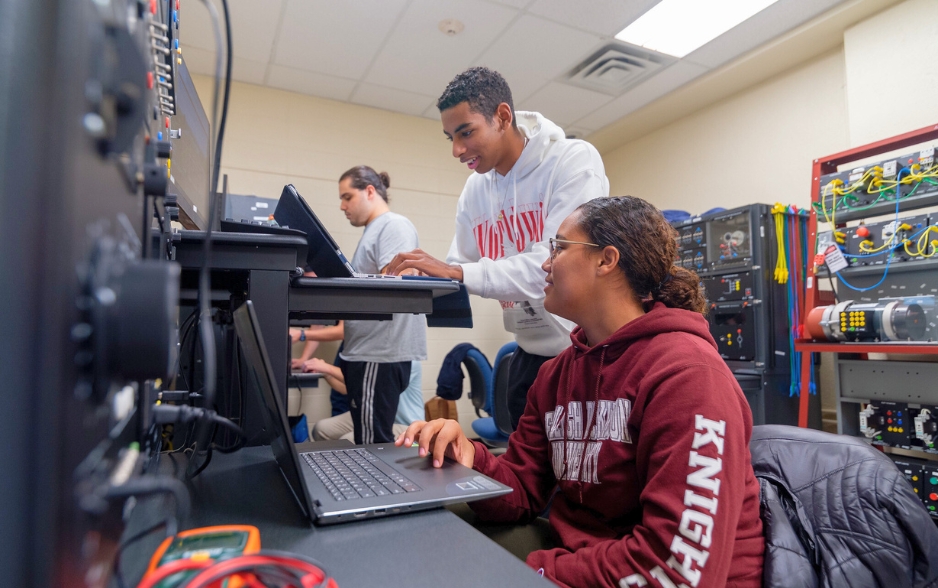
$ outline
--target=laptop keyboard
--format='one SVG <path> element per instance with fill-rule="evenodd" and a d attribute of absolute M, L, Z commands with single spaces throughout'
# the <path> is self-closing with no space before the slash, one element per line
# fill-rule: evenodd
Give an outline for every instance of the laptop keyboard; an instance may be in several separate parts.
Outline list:
<path fill-rule="evenodd" d="M 320 451 L 300 454 L 336 500 L 341 501 L 422 491 L 421 488 L 380 460 L 368 450 L 360 449 Z"/>

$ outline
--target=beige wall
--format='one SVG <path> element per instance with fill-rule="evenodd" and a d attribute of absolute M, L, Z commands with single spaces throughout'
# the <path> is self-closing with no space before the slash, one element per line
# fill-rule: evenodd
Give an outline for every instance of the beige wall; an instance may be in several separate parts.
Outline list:
<path fill-rule="evenodd" d="M 757 86 L 678 121 L 603 155 L 613 194 L 641 196 L 663 209 L 677 209 L 700 213 L 717 206 L 731 208 L 755 202 L 781 202 L 807 206 L 810 201 L 811 159 L 847 148 L 848 134 L 844 92 L 844 56 L 842 50 L 836 50 Z"/>
<path fill-rule="evenodd" d="M 846 56 L 846 96 L 849 115 L 849 137 L 851 146 L 860 145 L 938 123 L 938 70 L 930 64 L 938 53 L 938 3 L 934 0 L 908 0 L 864 21 L 845 31 L 844 44 Z"/>
<path fill-rule="evenodd" d="M 422 248 L 437 257 L 444 258 L 454 233 L 456 202 L 468 173 L 451 155 L 450 148 L 437 121 L 236 82 L 232 86 L 221 171 L 229 176 L 229 192 L 278 198 L 284 185 L 292 182 L 321 218 L 350 258 L 363 230 L 351 227 L 338 207 L 338 176 L 354 165 L 365 164 L 390 174 L 391 209 L 410 218 L 418 230 Z M 423 363 L 423 387 L 425 400 L 435 395 L 435 381 L 445 354 L 459 342 L 471 342 L 493 360 L 499 347 L 511 338 L 503 329 L 499 303 L 472 297 L 475 329 L 428 329 L 428 360 Z M 302 410 L 312 422 L 329 414 L 328 387 L 302 390 Z M 212 81 L 197 75 L 194 81 L 207 113 L 211 99 Z M 465 393 L 459 404 L 460 420 L 465 429 L 475 417 Z M 323 345 L 317 355 L 332 360 L 335 352 L 335 345 Z M 299 411 L 301 395 L 292 390 L 290 414 Z"/>

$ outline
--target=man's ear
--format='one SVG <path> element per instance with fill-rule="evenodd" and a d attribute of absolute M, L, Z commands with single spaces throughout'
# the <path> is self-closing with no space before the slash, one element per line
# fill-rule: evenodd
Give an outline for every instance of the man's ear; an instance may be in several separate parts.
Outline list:
<path fill-rule="evenodd" d="M 620 254 L 617 248 L 612 246 L 605 246 L 600 252 L 597 269 L 597 275 L 601 276 L 605 276 L 610 274 L 617 270 L 620 258 Z"/>
<path fill-rule="evenodd" d="M 365 189 L 365 193 L 366 199 L 370 201 L 374 199 L 375 195 L 377 194 L 376 189 L 371 184 L 367 185 Z"/>
<path fill-rule="evenodd" d="M 494 115 L 498 121 L 499 129 L 503 131 L 507 130 L 512 126 L 513 118 L 513 114 L 511 109 L 508 104 L 503 102 L 499 104 Z"/>

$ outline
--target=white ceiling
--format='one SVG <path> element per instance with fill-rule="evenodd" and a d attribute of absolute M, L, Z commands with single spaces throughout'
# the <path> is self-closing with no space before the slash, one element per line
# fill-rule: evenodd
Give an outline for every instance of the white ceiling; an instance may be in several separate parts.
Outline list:
<path fill-rule="evenodd" d="M 454 75 L 474 65 L 484 65 L 502 72 L 512 88 L 516 109 L 539 111 L 577 136 L 588 136 L 695 79 L 776 38 L 837 5 L 845 0 L 781 0 L 722 36 L 669 65 L 617 97 L 564 83 L 563 76 L 660 0 L 228 0 L 232 11 L 233 79 L 438 120 L 435 101 Z M 184 5 L 180 15 L 180 36 L 185 60 L 191 72 L 209 75 L 214 73 L 214 42 L 207 10 L 192 0 Z M 453 17 L 466 25 L 464 31 L 451 38 L 438 30 L 438 22 Z"/>

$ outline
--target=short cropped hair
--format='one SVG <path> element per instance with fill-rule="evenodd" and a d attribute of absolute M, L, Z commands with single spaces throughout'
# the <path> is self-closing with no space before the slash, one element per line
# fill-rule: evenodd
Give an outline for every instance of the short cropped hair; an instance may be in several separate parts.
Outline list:
<path fill-rule="evenodd" d="M 467 102 L 471 111 L 482 114 L 490 123 L 496 113 L 499 104 L 506 103 L 512 111 L 512 125 L 516 126 L 514 109 L 511 91 L 505 79 L 497 72 L 485 67 L 473 67 L 459 74 L 449 83 L 437 102 L 438 110 L 442 112 L 463 102 Z"/>

